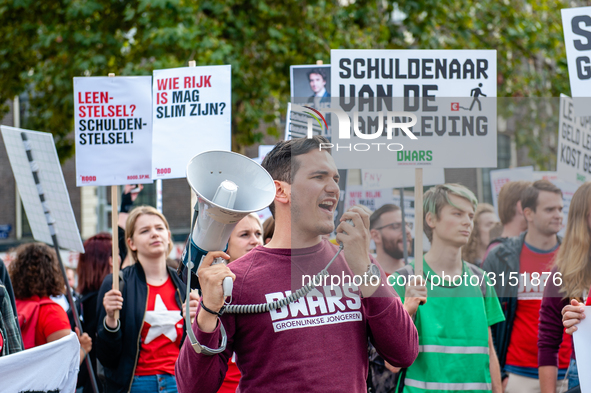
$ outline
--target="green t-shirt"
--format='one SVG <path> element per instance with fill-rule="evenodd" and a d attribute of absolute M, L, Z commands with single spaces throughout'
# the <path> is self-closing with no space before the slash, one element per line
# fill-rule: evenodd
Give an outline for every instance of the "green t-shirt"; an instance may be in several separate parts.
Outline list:
<path fill-rule="evenodd" d="M 447 392 L 454 390 L 465 392 L 482 392 L 491 390 L 491 382 L 488 350 L 489 326 L 505 320 L 494 288 L 484 274 L 482 279 L 486 281 L 486 296 L 484 296 L 476 276 L 472 274 L 467 262 L 463 262 L 462 279 L 456 278 L 456 284 L 436 285 L 442 281 L 424 260 L 423 265 L 423 276 L 427 286 L 427 303 L 419 307 L 415 317 L 415 323 L 419 336 L 419 354 L 413 365 L 406 370 L 404 392 Z M 404 303 L 405 288 L 403 282 L 396 272 L 391 283 Z"/>

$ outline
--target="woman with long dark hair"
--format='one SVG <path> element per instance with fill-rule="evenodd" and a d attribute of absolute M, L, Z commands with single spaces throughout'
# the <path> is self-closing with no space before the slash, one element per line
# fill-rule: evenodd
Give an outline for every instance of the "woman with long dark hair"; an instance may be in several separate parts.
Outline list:
<path fill-rule="evenodd" d="M 85 332 L 89 334 L 91 338 L 95 339 L 96 335 L 98 320 L 97 307 L 97 299 L 100 287 L 105 277 L 111 273 L 112 269 L 112 238 L 110 234 L 106 233 L 100 233 L 84 241 L 85 253 L 80 255 L 77 268 L 78 282 L 78 291 L 81 296 L 80 303 L 80 318 L 82 326 Z M 77 387 L 84 387 L 84 391 L 92 391 L 91 381 L 88 374 L 87 367 L 80 368 Z M 96 351 L 94 348 L 89 354 L 93 367 L 99 391 L 103 392 L 103 387 L 98 376 L 98 365 L 96 359 Z"/>

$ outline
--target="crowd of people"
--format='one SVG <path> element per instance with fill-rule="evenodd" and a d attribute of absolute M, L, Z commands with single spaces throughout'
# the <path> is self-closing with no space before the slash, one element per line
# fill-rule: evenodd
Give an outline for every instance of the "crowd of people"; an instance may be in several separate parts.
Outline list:
<path fill-rule="evenodd" d="M 273 216 L 262 224 L 256 214 L 246 215 L 232 230 L 227 249 L 211 252 L 201 261 L 197 275 L 201 290 L 191 292 L 167 259 L 173 245 L 167 218 L 150 206 L 132 207 L 137 187 L 125 187 L 118 243 L 126 248 L 114 260 L 111 255 L 112 236 L 101 232 L 85 241 L 76 272 L 76 310 L 84 333 L 75 326 L 73 309 L 57 300 L 65 294 L 64 276 L 53 248 L 37 242 L 20 246 L 8 269 L 0 262 L 0 354 L 4 356 L 55 341 L 75 331 L 80 342 L 80 363 L 90 361 L 94 375 L 81 365 L 77 383 L 78 392 L 93 392 L 92 380 L 96 380 L 100 392 L 259 392 L 263 391 L 416 392 L 423 391 L 561 392 L 578 387 L 577 367 L 571 335 L 585 316 L 583 307 L 591 286 L 591 181 L 580 186 L 571 200 L 564 239 L 557 235 L 563 227 L 563 192 L 548 180 L 508 182 L 502 188 L 498 197 L 498 217 L 493 206 L 480 202 L 470 190 L 460 184 L 443 184 L 430 188 L 423 196 L 423 228 L 430 245 L 427 254 L 412 257 L 413 235 L 408 224 L 404 226 L 400 207 L 389 203 L 372 212 L 358 205 L 343 213 L 336 228 L 333 219 L 339 198 L 339 173 L 329 151 L 317 148 L 326 140 L 318 137 L 280 142 L 261 163 L 274 179 L 276 194 L 270 208 Z M 233 304 L 274 304 L 266 313 L 224 313 L 223 278 L 234 278 Z M 307 286 L 306 293 L 298 297 L 306 278 L 326 269 L 326 281 Z M 192 329 L 201 350 L 186 340 L 186 329 Z M 112 275 L 113 264 L 123 267 L 117 278 Z M 211 356 L 207 350 L 226 346 L 221 353 Z M 225 259 L 227 264 L 213 264 L 216 257 Z M 346 282 L 345 276 L 364 279 Z M 113 289 L 113 280 L 119 280 L 119 289 Z M 336 232 L 336 238 L 328 241 L 327 235 Z M 192 326 L 186 326 L 186 310 Z"/>

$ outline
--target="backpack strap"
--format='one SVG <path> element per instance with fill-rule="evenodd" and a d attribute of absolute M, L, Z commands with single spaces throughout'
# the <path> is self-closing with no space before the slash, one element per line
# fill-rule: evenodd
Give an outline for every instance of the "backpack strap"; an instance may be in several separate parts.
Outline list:
<path fill-rule="evenodd" d="M 35 300 L 22 301 L 17 299 L 18 306 L 17 307 L 19 325 L 21 329 L 23 344 L 26 350 L 35 346 L 35 339 L 36 327 L 38 322 L 39 312 L 42 305 L 55 303 L 53 300 L 46 298 L 35 301 Z"/>

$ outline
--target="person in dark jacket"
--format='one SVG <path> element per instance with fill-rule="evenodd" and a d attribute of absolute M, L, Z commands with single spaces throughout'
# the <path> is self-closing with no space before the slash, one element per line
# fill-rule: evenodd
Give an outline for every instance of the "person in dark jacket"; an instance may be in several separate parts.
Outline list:
<path fill-rule="evenodd" d="M 19 352 L 24 349 L 19 326 L 14 293 L 8 272 L 3 261 L 0 258 L 0 356 L 3 356 Z"/>
<path fill-rule="evenodd" d="M 185 286 L 175 272 L 166 266 L 166 258 L 172 249 L 171 236 L 168 224 L 164 216 L 154 208 L 147 206 L 141 206 L 131 211 L 126 224 L 126 237 L 128 252 L 135 263 L 122 271 L 119 291 L 112 289 L 112 275 L 107 276 L 102 285 L 99 294 L 99 314 L 97 334 L 97 357 L 105 368 L 106 392 L 177 392 L 174 374 L 174 367 L 183 339 L 183 301 L 185 294 Z M 120 311 L 119 319 L 113 318 L 116 310 Z M 192 316 L 196 311 L 196 304 L 191 311 Z"/>
<path fill-rule="evenodd" d="M 562 191 L 547 180 L 538 180 L 522 192 L 521 203 L 524 215 L 528 223 L 528 230 L 517 237 L 504 239 L 502 244 L 492 249 L 484 261 L 483 268 L 492 278 L 502 306 L 506 321 L 492 326 L 493 339 L 502 370 L 506 393 L 539 391 L 538 360 L 538 332 L 537 327 L 544 287 L 544 279 L 550 272 L 553 260 L 558 250 L 560 240 L 557 234 L 562 227 L 563 211 Z M 561 369 L 559 375 L 563 380 L 569 361 L 571 348 L 570 341 L 566 339 L 561 348 Z"/>

